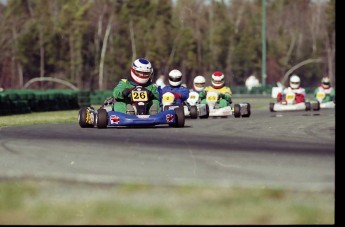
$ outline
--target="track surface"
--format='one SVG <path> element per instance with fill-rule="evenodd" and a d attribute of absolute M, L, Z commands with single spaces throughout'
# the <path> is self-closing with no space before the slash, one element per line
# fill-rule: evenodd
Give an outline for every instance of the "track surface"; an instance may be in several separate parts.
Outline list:
<path fill-rule="evenodd" d="M 99 183 L 138 182 L 157 184 L 199 184 L 236 186 L 281 187 L 299 189 L 335 191 L 335 109 L 323 109 L 319 111 L 281 112 L 272 113 L 265 109 L 252 109 L 252 115 L 248 118 L 230 118 L 186 119 L 185 128 L 173 128 L 165 126 L 158 126 L 146 128 L 109 128 L 105 129 L 89 128 L 80 128 L 76 120 L 76 124 L 61 124 L 6 127 L 0 128 L 0 178 L 28 177 Z"/>

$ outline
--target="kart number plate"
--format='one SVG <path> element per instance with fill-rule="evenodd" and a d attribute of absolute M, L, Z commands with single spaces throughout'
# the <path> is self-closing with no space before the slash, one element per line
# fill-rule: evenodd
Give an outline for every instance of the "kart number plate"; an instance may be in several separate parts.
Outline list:
<path fill-rule="evenodd" d="M 132 97 L 133 101 L 137 102 L 141 102 L 139 101 L 143 102 L 148 101 L 148 96 L 146 91 L 132 91 Z"/>
<path fill-rule="evenodd" d="M 286 99 L 289 100 L 294 100 L 295 96 L 294 94 L 288 94 L 287 96 L 286 94 Z"/>
<path fill-rule="evenodd" d="M 317 94 L 317 98 L 322 100 L 323 99 L 325 98 L 325 93 L 323 92 L 318 92 Z"/>
<path fill-rule="evenodd" d="M 210 101 L 216 101 L 217 99 L 217 97 L 215 96 L 207 96 L 207 100 Z"/>
<path fill-rule="evenodd" d="M 169 103 L 173 102 L 174 98 L 174 96 L 167 95 L 163 95 L 162 100 L 164 103 Z"/>

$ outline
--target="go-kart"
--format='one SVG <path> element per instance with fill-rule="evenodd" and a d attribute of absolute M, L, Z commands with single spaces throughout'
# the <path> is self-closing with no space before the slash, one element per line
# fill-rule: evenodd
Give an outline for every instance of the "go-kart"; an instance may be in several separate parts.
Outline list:
<path fill-rule="evenodd" d="M 301 110 L 305 111 L 316 110 L 316 111 L 320 109 L 320 107 L 319 102 L 311 103 L 313 102 L 308 101 L 297 103 L 296 100 L 296 96 L 294 92 L 289 92 L 285 94 L 283 94 L 281 101 L 275 103 L 271 102 L 269 104 L 269 109 L 271 112 L 288 111 L 301 111 Z"/>
<path fill-rule="evenodd" d="M 218 93 L 213 91 L 209 91 L 206 95 L 206 101 L 209 107 L 209 116 L 216 117 L 227 117 L 232 115 L 236 118 L 244 117 L 245 118 L 250 116 L 251 114 L 251 107 L 249 103 L 240 103 L 234 104 L 234 105 L 233 109 L 230 103 L 227 107 L 220 107 L 218 103 L 217 102 L 219 98 L 220 98 Z"/>
<path fill-rule="evenodd" d="M 185 111 L 186 116 L 191 116 L 189 117 L 193 118 L 197 118 L 198 115 L 199 117 L 200 118 L 208 118 L 209 116 L 209 108 L 208 104 L 204 104 L 200 103 L 199 93 L 198 93 L 194 91 L 190 91 L 189 94 L 189 96 L 185 103 L 188 109 Z M 197 114 L 195 114 L 195 106 L 197 110 Z M 189 115 L 188 115 L 188 111 L 189 109 Z"/>
<path fill-rule="evenodd" d="M 335 100 L 329 101 L 325 101 L 326 99 L 326 93 L 323 91 L 318 91 L 316 94 L 316 99 L 320 104 L 320 108 L 322 109 L 331 108 L 329 109 L 334 108 L 335 108 Z"/>
<path fill-rule="evenodd" d="M 186 117 L 190 117 L 191 119 L 195 119 L 199 116 L 201 118 L 207 118 L 208 116 L 208 105 L 204 104 L 197 104 L 197 100 L 199 99 L 199 94 L 195 92 L 193 92 L 189 94 L 189 98 L 184 102 L 179 104 L 175 103 L 175 97 L 173 93 L 171 92 L 165 92 L 162 96 L 162 106 L 163 110 L 174 109 L 178 107 L 183 108 L 185 116 Z"/>
<path fill-rule="evenodd" d="M 184 127 L 185 119 L 184 112 L 182 108 L 169 109 L 158 113 L 150 115 L 148 107 L 149 100 L 149 96 L 148 91 L 145 87 L 140 86 L 136 86 L 131 92 L 131 103 L 135 111 L 134 115 L 127 114 L 113 110 L 113 106 L 111 102 L 106 103 L 101 106 L 97 111 L 92 107 L 85 107 L 80 109 L 78 117 L 78 121 L 81 128 L 87 128 L 96 126 L 99 128 L 103 128 L 119 126 L 150 126 L 166 124 L 172 127 Z"/>

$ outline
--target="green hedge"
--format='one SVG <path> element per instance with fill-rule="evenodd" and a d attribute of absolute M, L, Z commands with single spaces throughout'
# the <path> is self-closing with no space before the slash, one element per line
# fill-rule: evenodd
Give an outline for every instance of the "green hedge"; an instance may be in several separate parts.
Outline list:
<path fill-rule="evenodd" d="M 81 107 L 85 107 L 93 105 L 101 105 L 107 97 L 111 97 L 113 94 L 113 90 L 99 90 L 95 91 L 81 90 L 77 91 L 73 90 L 59 89 L 42 90 L 26 89 L 11 89 L 0 92 L 0 116 L 5 115 L 25 113 L 50 111 L 63 110 L 80 109 Z M 237 86 L 231 87 L 232 93 L 235 94 L 270 95 L 273 86 L 268 84 L 265 88 L 261 87 L 254 87 L 249 92 L 245 86 Z M 307 87 L 305 92 L 311 95 L 315 88 Z"/>
<path fill-rule="evenodd" d="M 46 90 L 20 89 L 11 89 L 0 92 L 0 115 L 18 114 L 23 113 L 38 112 L 51 111 L 62 110 L 77 109 L 84 105 L 90 105 L 90 92 L 79 91 L 69 90 L 60 90 L 56 89 Z"/>

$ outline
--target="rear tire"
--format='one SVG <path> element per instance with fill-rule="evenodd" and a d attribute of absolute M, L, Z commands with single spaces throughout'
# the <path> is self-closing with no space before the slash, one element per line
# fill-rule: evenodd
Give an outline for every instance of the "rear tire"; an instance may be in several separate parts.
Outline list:
<path fill-rule="evenodd" d="M 206 104 L 206 115 L 198 117 L 201 119 L 205 119 L 209 118 L 209 106 L 210 105 Z"/>
<path fill-rule="evenodd" d="M 309 102 L 305 102 L 305 107 L 306 105 L 305 109 L 306 111 L 310 111 L 311 109 L 311 103 Z"/>
<path fill-rule="evenodd" d="M 274 109 L 274 103 L 270 102 L 272 103 L 269 103 L 269 108 L 270 112 L 275 112 Z"/>
<path fill-rule="evenodd" d="M 190 106 L 190 115 L 191 119 L 197 119 L 198 115 L 198 111 L 197 106 Z"/>
<path fill-rule="evenodd" d="M 236 118 L 240 118 L 241 116 L 241 108 L 239 104 L 235 104 L 234 107 L 234 117 Z"/>
<path fill-rule="evenodd" d="M 100 128 L 106 128 L 108 124 L 108 114 L 106 110 L 104 109 L 99 109 L 97 112 L 97 127 Z"/>
<path fill-rule="evenodd" d="M 313 106 L 313 110 L 315 111 L 319 111 L 320 109 L 320 103 L 321 102 L 317 101 L 316 102 Z"/>
<path fill-rule="evenodd" d="M 91 113 L 90 114 L 87 108 L 88 107 L 82 107 L 84 108 L 81 108 L 79 112 L 78 117 L 79 124 L 81 128 L 90 128 L 95 126 L 86 122 L 86 121 L 88 117 Z"/>
<path fill-rule="evenodd" d="M 251 108 L 250 103 L 247 103 L 247 114 L 242 115 L 242 117 L 245 117 L 246 118 L 250 117 L 251 113 Z"/>

